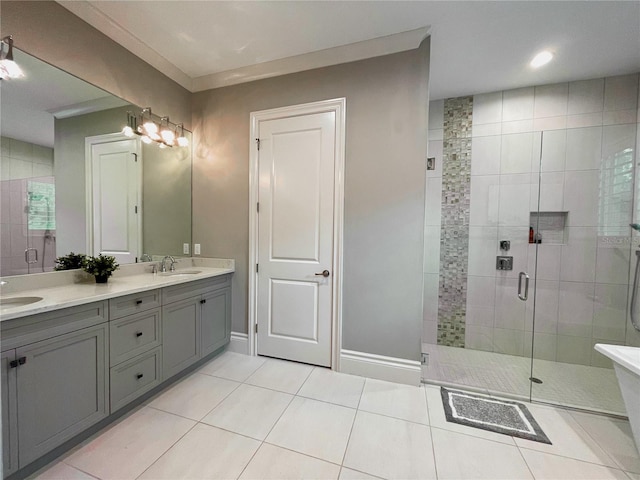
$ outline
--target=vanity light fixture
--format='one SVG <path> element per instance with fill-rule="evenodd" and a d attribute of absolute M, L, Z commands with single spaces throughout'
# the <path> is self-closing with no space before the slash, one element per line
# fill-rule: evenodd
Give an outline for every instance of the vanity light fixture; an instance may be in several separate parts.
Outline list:
<path fill-rule="evenodd" d="M 171 122 L 168 117 L 159 117 L 151 112 L 151 108 L 143 108 L 140 114 L 136 114 L 131 111 L 127 112 L 127 123 L 121 132 L 128 137 L 140 136 L 142 141 L 147 144 L 155 142 L 162 148 L 177 146 L 184 147 L 189 146 L 189 141 L 184 135 L 184 129 L 183 124 L 176 124 Z M 155 116 L 159 121 L 154 120 Z M 180 130 L 180 137 L 177 136 Z"/>
<path fill-rule="evenodd" d="M 11 35 L 3 37 L 0 43 L 0 79 L 11 78 L 20 78 L 25 76 L 18 64 L 14 61 L 13 52 L 13 40 Z M 5 55 L 4 49 L 5 43 L 7 46 L 7 51 Z"/>
<path fill-rule="evenodd" d="M 181 123 L 175 127 L 180 128 L 181 132 L 179 137 L 177 139 L 177 144 L 182 147 L 185 147 L 189 145 L 189 140 L 185 137 L 184 132 L 184 125 Z"/>
<path fill-rule="evenodd" d="M 553 54 L 546 50 L 538 53 L 530 62 L 530 66 L 534 68 L 538 68 L 550 62 L 553 58 Z"/>

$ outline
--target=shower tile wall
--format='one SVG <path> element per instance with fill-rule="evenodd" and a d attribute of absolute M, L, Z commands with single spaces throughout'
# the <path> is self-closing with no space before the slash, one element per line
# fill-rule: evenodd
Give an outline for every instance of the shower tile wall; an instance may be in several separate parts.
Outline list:
<path fill-rule="evenodd" d="M 53 183 L 53 149 L 1 136 L 0 141 L 1 152 L 0 163 L 0 276 L 29 273 L 25 262 L 24 251 L 27 246 L 27 218 L 24 212 L 27 205 L 27 182 L 37 178 L 40 183 Z M 48 240 L 43 236 L 43 232 L 31 232 L 33 246 L 38 249 L 39 259 L 42 260 L 42 251 L 46 251 L 45 270 L 52 270 L 55 259 L 55 230 L 52 239 Z M 35 271 L 42 271 L 42 263 L 38 262 L 38 268 L 34 265 Z M 44 250 L 44 242 L 49 242 Z"/>
<path fill-rule="evenodd" d="M 444 101 L 443 170 L 441 196 L 441 223 L 438 302 L 438 344 L 457 347 L 465 347 L 465 324 L 467 289 L 467 265 L 469 245 L 469 222 L 472 120 L 473 97 L 460 97 Z"/>
<path fill-rule="evenodd" d="M 527 271 L 534 278 L 536 245 L 528 243 L 530 212 L 538 209 L 538 178 L 540 174 L 540 211 L 568 212 L 564 244 L 541 243 L 538 247 L 535 358 L 590 365 L 609 366 L 608 362 L 592 349 L 595 342 L 640 344 L 640 336 L 626 327 L 626 312 L 629 283 L 629 229 L 623 227 L 633 206 L 623 202 L 620 208 L 626 213 L 619 218 L 600 214 L 604 187 L 600 183 L 614 153 L 636 148 L 639 82 L 638 74 L 525 88 L 473 96 L 472 155 L 471 153 L 468 267 L 464 347 L 525 356 L 530 356 L 534 301 L 522 302 L 516 297 L 518 271 Z M 441 250 L 442 187 L 444 100 L 430 103 L 429 157 L 436 157 L 436 170 L 427 171 L 426 185 L 424 342 L 437 343 L 439 314 L 438 298 Z M 500 254 L 498 240 L 510 240 L 514 266 L 512 271 L 495 271 L 495 256 Z M 542 173 L 539 169 L 541 132 L 545 130 Z"/>

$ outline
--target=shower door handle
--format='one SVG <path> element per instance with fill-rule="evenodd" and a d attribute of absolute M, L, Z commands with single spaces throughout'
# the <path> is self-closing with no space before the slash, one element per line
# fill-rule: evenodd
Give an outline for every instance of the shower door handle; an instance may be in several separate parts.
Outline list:
<path fill-rule="evenodd" d="M 527 301 L 528 297 L 529 282 L 529 278 L 530 278 L 528 274 L 524 272 L 520 272 L 519 274 L 518 285 L 518 295 L 519 299 L 523 301 Z M 522 279 L 524 276 L 525 280 L 524 295 L 522 293 Z"/>

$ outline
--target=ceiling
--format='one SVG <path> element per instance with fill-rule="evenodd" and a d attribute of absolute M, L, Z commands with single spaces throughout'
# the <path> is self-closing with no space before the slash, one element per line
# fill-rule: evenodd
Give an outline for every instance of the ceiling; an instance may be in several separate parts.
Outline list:
<path fill-rule="evenodd" d="M 24 78 L 0 82 L 2 104 L 0 125 L 2 136 L 8 137 L 43 146 L 54 147 L 54 118 L 63 118 L 126 105 L 125 101 L 21 51 L 14 49 L 14 58 L 25 74 Z"/>
<path fill-rule="evenodd" d="M 599 77 L 640 71 L 640 1 L 300 1 L 184 1 L 78 0 L 59 3 L 191 91 L 195 91 L 415 48 L 428 32 L 431 36 L 431 57 L 430 96 L 434 99 L 542 84 Z M 555 60 L 534 72 L 527 63 L 542 48 L 555 52 Z"/>

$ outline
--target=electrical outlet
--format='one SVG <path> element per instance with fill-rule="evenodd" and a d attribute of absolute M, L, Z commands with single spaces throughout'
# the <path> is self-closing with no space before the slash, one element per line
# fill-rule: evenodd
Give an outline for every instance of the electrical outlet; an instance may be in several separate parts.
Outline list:
<path fill-rule="evenodd" d="M 189 254 L 189 245 L 188 243 L 184 243 L 183 246 L 183 254 Z"/>
<path fill-rule="evenodd" d="M 194 244 L 194 254 L 196 255 L 200 255 L 201 251 L 200 244 Z"/>

